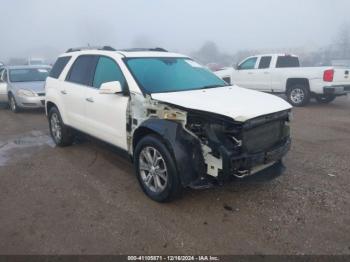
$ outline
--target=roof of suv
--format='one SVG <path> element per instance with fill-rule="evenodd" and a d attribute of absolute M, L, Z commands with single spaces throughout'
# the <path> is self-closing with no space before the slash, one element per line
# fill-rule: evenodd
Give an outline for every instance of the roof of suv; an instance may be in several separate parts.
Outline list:
<path fill-rule="evenodd" d="M 116 50 L 110 47 L 95 48 L 91 48 L 90 47 L 86 48 L 70 49 L 65 53 L 60 56 L 66 56 L 70 54 L 97 54 L 101 55 L 106 54 L 119 54 L 123 57 L 129 58 L 136 57 L 182 57 L 186 58 L 187 56 L 181 54 L 173 53 L 169 52 L 164 49 L 160 48 L 137 48 L 121 50 Z"/>
<path fill-rule="evenodd" d="M 168 52 L 150 51 L 116 51 L 121 54 L 125 57 L 187 57 L 187 56 L 180 54 Z"/>

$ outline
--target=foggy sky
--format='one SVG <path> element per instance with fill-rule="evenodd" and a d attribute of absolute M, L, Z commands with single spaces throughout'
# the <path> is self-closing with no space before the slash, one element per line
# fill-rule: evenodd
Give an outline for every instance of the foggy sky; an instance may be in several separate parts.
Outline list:
<path fill-rule="evenodd" d="M 338 28 L 348 20 L 350 9 L 350 0 L 344 0 L 203 0 L 48 0 L 0 0 L 0 13 L 2 29 L 0 40 L 0 61 L 23 55 L 45 55 L 43 50 L 49 53 L 61 53 L 70 47 L 90 45 L 109 45 L 119 48 L 141 46 L 161 46 L 174 51 L 189 52 L 196 50 L 206 41 L 210 40 L 216 42 L 223 51 L 232 53 L 244 49 L 275 48 L 312 46 L 319 47 L 329 44 L 336 35 Z"/>

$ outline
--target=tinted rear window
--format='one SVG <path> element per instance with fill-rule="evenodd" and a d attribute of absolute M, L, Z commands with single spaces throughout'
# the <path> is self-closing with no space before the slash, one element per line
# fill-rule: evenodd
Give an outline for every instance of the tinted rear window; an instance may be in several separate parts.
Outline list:
<path fill-rule="evenodd" d="M 58 58 L 53 67 L 49 75 L 50 77 L 58 79 L 60 75 L 67 64 L 71 58 L 70 56 L 65 56 L 67 57 L 62 57 Z"/>
<path fill-rule="evenodd" d="M 88 55 L 83 55 L 79 57 L 78 57 L 70 70 L 70 72 L 67 77 L 67 80 L 71 82 L 80 84 L 88 86 L 92 86 L 93 79 L 94 77 L 94 73 L 96 66 L 97 62 L 99 58 L 98 56 Z"/>
<path fill-rule="evenodd" d="M 276 67 L 279 68 L 287 68 L 296 67 L 300 67 L 299 61 L 298 57 L 288 56 L 279 56 L 277 60 Z"/>

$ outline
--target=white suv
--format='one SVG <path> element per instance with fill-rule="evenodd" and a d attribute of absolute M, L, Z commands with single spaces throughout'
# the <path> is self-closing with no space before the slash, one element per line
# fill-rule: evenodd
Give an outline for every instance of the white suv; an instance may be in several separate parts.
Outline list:
<path fill-rule="evenodd" d="M 281 160 L 290 148 L 289 125 L 291 106 L 282 99 L 268 94 L 228 85 L 221 79 L 187 56 L 171 53 L 161 48 L 151 49 L 137 49 L 118 51 L 110 47 L 90 49 L 70 49 L 58 58 L 46 82 L 46 109 L 52 137 L 58 146 L 67 146 L 72 144 L 76 131 L 81 131 L 118 147 L 128 153 L 133 161 L 137 177 L 143 190 L 151 199 L 161 202 L 168 201 L 178 196 L 184 187 L 200 188 L 211 185 L 216 181 L 221 183 L 234 176 L 241 178 L 266 169 L 271 170 L 281 165 Z"/>

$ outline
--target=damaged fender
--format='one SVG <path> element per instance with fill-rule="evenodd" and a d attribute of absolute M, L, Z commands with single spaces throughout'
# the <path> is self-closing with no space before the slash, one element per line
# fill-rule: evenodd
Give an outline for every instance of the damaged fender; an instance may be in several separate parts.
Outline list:
<path fill-rule="evenodd" d="M 183 186 L 188 186 L 193 182 L 199 179 L 202 175 L 206 173 L 206 169 L 202 151 L 200 141 L 189 133 L 183 128 L 182 124 L 175 121 L 153 118 L 155 119 L 149 119 L 142 123 L 134 133 L 133 148 L 135 148 L 137 142 L 137 138 L 145 132 L 157 133 L 164 141 L 174 158 L 180 179 Z"/>

